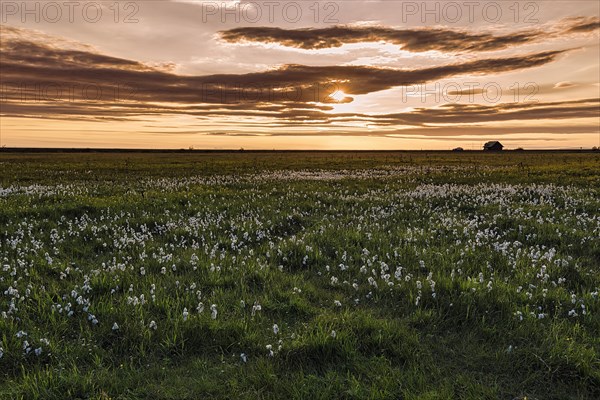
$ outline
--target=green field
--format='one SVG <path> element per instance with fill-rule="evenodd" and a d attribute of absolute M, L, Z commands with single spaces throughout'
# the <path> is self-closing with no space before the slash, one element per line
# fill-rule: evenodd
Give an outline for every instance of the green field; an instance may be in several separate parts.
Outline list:
<path fill-rule="evenodd" d="M 387 399 L 600 399 L 600 153 L 506 152 L 501 154 L 424 152 L 340 153 L 80 153 L 22 154 L 2 152 L 0 162 L 0 399 Z"/>

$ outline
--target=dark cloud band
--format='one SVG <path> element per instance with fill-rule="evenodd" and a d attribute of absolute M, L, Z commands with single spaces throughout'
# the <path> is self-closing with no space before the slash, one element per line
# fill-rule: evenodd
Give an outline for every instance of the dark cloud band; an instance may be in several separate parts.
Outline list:
<path fill-rule="evenodd" d="M 279 44 L 284 46 L 309 50 L 340 47 L 345 44 L 376 42 L 383 42 L 395 44 L 408 51 L 415 52 L 421 52 L 433 50 L 443 52 L 472 52 L 493 51 L 540 40 L 545 38 L 567 34 L 591 32 L 600 28 L 600 20 L 594 17 L 586 18 L 581 17 L 562 21 L 549 31 L 536 29 L 525 31 L 513 32 L 502 35 L 494 35 L 490 33 L 475 33 L 462 30 L 439 28 L 403 29 L 380 26 L 335 26 L 324 28 L 287 29 L 272 27 L 242 27 L 220 32 L 220 37 L 224 40 L 232 43 L 249 42 L 272 43 Z"/>

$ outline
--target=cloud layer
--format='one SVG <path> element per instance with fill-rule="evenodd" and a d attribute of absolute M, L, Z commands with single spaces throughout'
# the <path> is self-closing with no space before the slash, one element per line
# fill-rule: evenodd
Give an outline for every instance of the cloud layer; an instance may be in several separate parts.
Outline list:
<path fill-rule="evenodd" d="M 3 26 L 0 30 L 2 36 L 0 66 L 0 116 L 68 120 L 126 121 L 167 116 L 191 117 L 200 122 L 199 132 L 211 121 L 224 121 L 242 131 L 249 128 L 273 135 L 298 135 L 291 128 L 327 128 L 331 134 L 384 136 L 392 134 L 439 137 L 452 135 L 458 136 L 484 130 L 476 124 L 515 123 L 547 119 L 559 121 L 598 118 L 600 102 L 597 98 L 557 102 L 481 104 L 448 104 L 436 107 L 425 107 L 397 113 L 337 112 L 333 105 L 355 101 L 352 96 L 365 95 L 399 87 L 406 87 L 452 78 L 486 75 L 491 76 L 540 67 L 554 62 L 570 51 L 563 49 L 533 52 L 501 57 L 485 56 L 442 65 L 407 68 L 387 68 L 365 65 L 283 65 L 262 71 L 240 74 L 182 75 L 174 72 L 172 66 L 156 66 L 104 54 L 88 46 L 54 40 L 26 30 Z M 267 37 L 256 34 L 263 28 L 244 28 L 228 31 L 234 41 L 244 37 L 262 38 L 305 48 L 318 48 L 371 38 L 375 41 L 384 36 L 400 42 L 412 51 L 436 50 L 445 51 L 476 51 L 491 50 L 539 39 L 540 32 L 508 36 L 495 36 L 434 29 L 417 33 L 387 29 L 333 27 L 321 29 L 286 31 L 271 27 Z M 567 127 L 517 126 L 507 127 L 505 132 L 535 133 L 539 132 L 586 133 L 597 131 L 592 123 Z M 598 20 L 571 19 L 561 31 L 590 32 L 598 29 Z M 453 91 L 448 95 L 483 94 L 482 88 L 471 91 Z M 556 88 L 570 88 L 577 85 L 567 81 L 556 83 Z M 335 100 L 329 95 L 342 90 L 346 98 Z M 370 132 L 352 130 L 347 127 L 369 127 Z M 194 127 L 186 127 L 185 132 L 194 132 Z M 489 134 L 503 128 L 494 127 Z"/>
<path fill-rule="evenodd" d="M 434 50 L 442 52 L 476 52 L 501 50 L 510 47 L 528 43 L 555 36 L 591 32 L 600 28 L 600 19 L 593 17 L 587 18 L 575 18 L 562 21 L 548 31 L 537 29 L 514 32 L 502 35 L 496 35 L 489 33 L 476 33 L 460 30 L 441 28 L 402 29 L 379 26 L 335 26 L 324 28 L 287 29 L 275 27 L 241 27 L 220 32 L 220 37 L 230 43 L 250 42 L 273 43 L 289 47 L 309 50 L 340 47 L 345 44 L 376 42 L 384 42 L 398 45 L 404 50 L 415 52 L 421 52 Z"/>
<path fill-rule="evenodd" d="M 51 93 L 57 93 L 60 89 L 76 85 L 78 90 L 73 90 L 71 95 L 76 99 L 92 94 L 100 101 L 114 99 L 117 93 L 130 96 L 125 100 L 143 103 L 211 104 L 266 103 L 272 104 L 293 103 L 338 103 L 330 95 L 340 89 L 348 95 L 367 94 L 401 86 L 420 84 L 456 76 L 495 74 L 537 67 L 552 62 L 566 50 L 547 51 L 510 57 L 490 58 L 427 68 L 407 69 L 397 69 L 368 66 L 320 66 L 286 65 L 265 71 L 243 74 L 224 74 L 197 76 L 180 75 L 134 61 L 109 56 L 88 50 L 77 50 L 57 48 L 49 43 L 35 43 L 15 34 L 2 41 L 1 48 L 3 56 L 0 62 L 4 100 L 27 100 L 29 95 L 35 99 L 38 88 L 57 88 Z M 352 101 L 348 98 L 342 101 Z"/>

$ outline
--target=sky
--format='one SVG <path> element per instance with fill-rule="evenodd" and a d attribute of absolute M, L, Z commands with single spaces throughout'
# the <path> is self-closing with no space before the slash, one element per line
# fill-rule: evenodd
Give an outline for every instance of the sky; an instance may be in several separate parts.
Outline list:
<path fill-rule="evenodd" d="M 552 1 L 318 1 L 174 0 L 130 1 L 5 1 L 0 2 L 0 146 L 12 147 L 256 149 L 449 149 L 457 147 L 479 150 L 486 141 L 499 140 L 509 149 L 589 148 L 600 144 L 600 1 Z"/>

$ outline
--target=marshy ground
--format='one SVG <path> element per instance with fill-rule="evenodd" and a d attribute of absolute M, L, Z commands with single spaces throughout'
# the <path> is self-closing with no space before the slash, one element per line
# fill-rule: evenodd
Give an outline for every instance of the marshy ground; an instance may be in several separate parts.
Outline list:
<path fill-rule="evenodd" d="M 0 153 L 0 398 L 34 399 L 198 399 L 211 398 L 234 399 L 600 399 L 600 153 L 506 152 L 500 154 L 423 152 L 201 153 Z"/>

